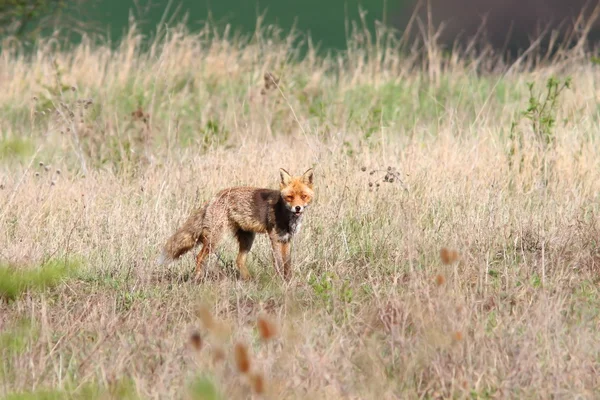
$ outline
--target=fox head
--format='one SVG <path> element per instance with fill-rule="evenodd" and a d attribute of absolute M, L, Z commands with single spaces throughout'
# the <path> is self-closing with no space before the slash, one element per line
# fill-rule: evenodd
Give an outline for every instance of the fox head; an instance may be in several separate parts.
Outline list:
<path fill-rule="evenodd" d="M 301 216 L 311 202 L 314 195 L 313 190 L 313 173 L 312 168 L 305 172 L 301 177 L 292 177 L 285 169 L 280 169 L 280 178 L 281 176 L 280 186 L 281 196 L 288 210 L 289 210 L 297 216 Z"/>

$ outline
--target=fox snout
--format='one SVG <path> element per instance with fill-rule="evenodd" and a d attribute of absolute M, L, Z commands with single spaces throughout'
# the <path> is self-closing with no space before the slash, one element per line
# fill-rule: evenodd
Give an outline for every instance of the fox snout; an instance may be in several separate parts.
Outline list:
<path fill-rule="evenodd" d="M 308 207 L 308 203 L 300 204 L 294 204 L 295 202 L 290 203 L 286 201 L 285 205 L 286 205 L 288 210 L 290 210 L 293 214 L 298 215 L 303 215 L 301 214 L 305 212 Z"/>
<path fill-rule="evenodd" d="M 298 215 L 302 214 L 304 210 L 307 206 L 305 206 L 297 205 L 293 207 L 292 210 L 296 215 Z"/>
<path fill-rule="evenodd" d="M 285 204 L 288 210 L 297 215 L 301 215 L 305 210 L 307 207 L 308 209 L 308 204 L 301 204 L 297 205 L 297 204 L 290 203 L 286 201 Z"/>

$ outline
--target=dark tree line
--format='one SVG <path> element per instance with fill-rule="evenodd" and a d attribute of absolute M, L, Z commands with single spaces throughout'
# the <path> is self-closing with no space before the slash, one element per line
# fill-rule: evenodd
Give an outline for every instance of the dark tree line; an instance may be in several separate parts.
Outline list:
<path fill-rule="evenodd" d="M 90 3 L 85 0 L 0 0 L 0 37 L 14 36 L 20 39 L 34 39 L 43 31 L 58 29 L 62 30 L 75 31 L 79 30 L 83 31 L 86 27 L 81 17 L 84 3 Z"/>

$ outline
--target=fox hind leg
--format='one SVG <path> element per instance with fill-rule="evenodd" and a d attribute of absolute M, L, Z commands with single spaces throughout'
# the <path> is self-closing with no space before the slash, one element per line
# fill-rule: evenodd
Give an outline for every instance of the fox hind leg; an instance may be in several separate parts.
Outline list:
<path fill-rule="evenodd" d="M 241 230 L 236 231 L 236 238 L 239 244 L 239 252 L 236 260 L 236 264 L 239 270 L 241 277 L 245 280 L 249 279 L 249 273 L 246 266 L 246 259 L 248 254 L 251 249 L 255 237 L 255 233 Z"/>
<path fill-rule="evenodd" d="M 210 254 L 211 250 L 210 251 L 210 246 L 208 243 L 204 242 L 202 248 L 196 257 L 196 263 L 195 261 L 196 266 L 195 271 L 195 279 L 198 280 L 201 278 L 202 272 L 206 257 Z"/>
<path fill-rule="evenodd" d="M 222 236 L 222 229 L 215 231 L 209 232 L 205 230 L 200 237 L 199 241 L 202 243 L 202 247 L 201 251 L 197 254 L 196 259 L 196 264 L 195 275 L 196 281 L 200 279 L 203 272 L 204 265 L 206 264 L 206 258 L 212 254 L 213 254 L 221 240 Z"/>

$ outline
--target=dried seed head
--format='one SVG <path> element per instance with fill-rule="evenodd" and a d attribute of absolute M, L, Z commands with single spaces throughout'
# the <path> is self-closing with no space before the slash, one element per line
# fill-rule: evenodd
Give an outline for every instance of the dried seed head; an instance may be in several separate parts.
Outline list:
<path fill-rule="evenodd" d="M 277 334 L 277 329 L 274 323 L 264 315 L 258 317 L 257 322 L 257 327 L 259 334 L 262 339 L 266 341 L 274 338 Z"/>
<path fill-rule="evenodd" d="M 76 90 L 77 89 L 73 86 L 72 85 L 71 89 L 74 93 Z"/>
<path fill-rule="evenodd" d="M 364 166 L 362 168 L 361 166 L 361 171 L 364 172 L 368 169 Z"/>
<path fill-rule="evenodd" d="M 438 274 L 435 279 L 436 285 L 438 286 L 442 286 L 446 281 L 446 279 L 444 275 L 440 274 Z"/>
<path fill-rule="evenodd" d="M 46 166 L 48 165 L 44 166 L 44 170 L 47 171 L 51 170 L 50 169 L 50 166 Z"/>
<path fill-rule="evenodd" d="M 202 347 L 202 343 L 203 344 L 201 336 L 199 332 L 195 332 L 191 334 L 190 339 L 190 343 L 195 350 L 200 351 Z"/>
<path fill-rule="evenodd" d="M 223 361 L 225 358 L 225 352 L 222 347 L 214 347 L 213 352 L 213 360 L 215 363 L 219 363 Z"/>
<path fill-rule="evenodd" d="M 450 250 L 446 248 L 442 248 L 440 251 L 440 257 L 443 263 L 446 264 L 451 264 L 455 262 L 459 259 L 460 256 L 458 252 L 454 250 Z"/>
<path fill-rule="evenodd" d="M 218 321 L 218 320 L 213 322 L 212 332 L 213 332 L 215 338 L 223 342 L 227 341 L 229 338 L 231 334 L 232 330 L 230 325 L 223 321 Z"/>
<path fill-rule="evenodd" d="M 57 175 L 60 175 L 61 174 L 61 170 L 59 169 L 57 169 L 56 172 Z"/>
<path fill-rule="evenodd" d="M 56 181 L 52 180 L 54 181 L 51 181 L 50 186 L 55 186 L 56 185 Z"/>
<path fill-rule="evenodd" d="M 459 331 L 455 331 L 452 336 L 454 341 L 457 342 L 461 341 L 463 340 L 463 336 L 462 332 Z"/>
<path fill-rule="evenodd" d="M 373 183 L 371 182 L 369 182 L 368 186 L 371 187 L 373 187 Z"/>
<path fill-rule="evenodd" d="M 244 374 L 249 372 L 251 363 L 248 351 L 246 345 L 242 343 L 238 342 L 235 346 L 234 350 L 234 354 L 236 366 L 239 371 Z"/>
<path fill-rule="evenodd" d="M 41 160 L 39 163 L 40 168 L 41 167 L 45 166 L 44 165 L 44 164 Z"/>
<path fill-rule="evenodd" d="M 207 306 L 203 305 L 200 305 L 196 311 L 196 315 L 200 320 L 203 325 L 206 329 L 210 330 L 214 328 L 215 322 L 211 313 Z"/>
<path fill-rule="evenodd" d="M 36 177 L 39 177 L 40 175 L 39 171 L 38 173 L 37 171 L 35 174 Z"/>
<path fill-rule="evenodd" d="M 391 183 L 395 182 L 394 181 L 394 178 L 390 178 L 388 181 Z"/>
<path fill-rule="evenodd" d="M 265 390 L 265 384 L 263 375 L 259 373 L 254 373 L 250 375 L 250 381 L 253 391 L 257 394 L 263 394 Z"/>
<path fill-rule="evenodd" d="M 390 166 L 388 166 L 387 171 L 392 171 L 392 167 Z"/>

